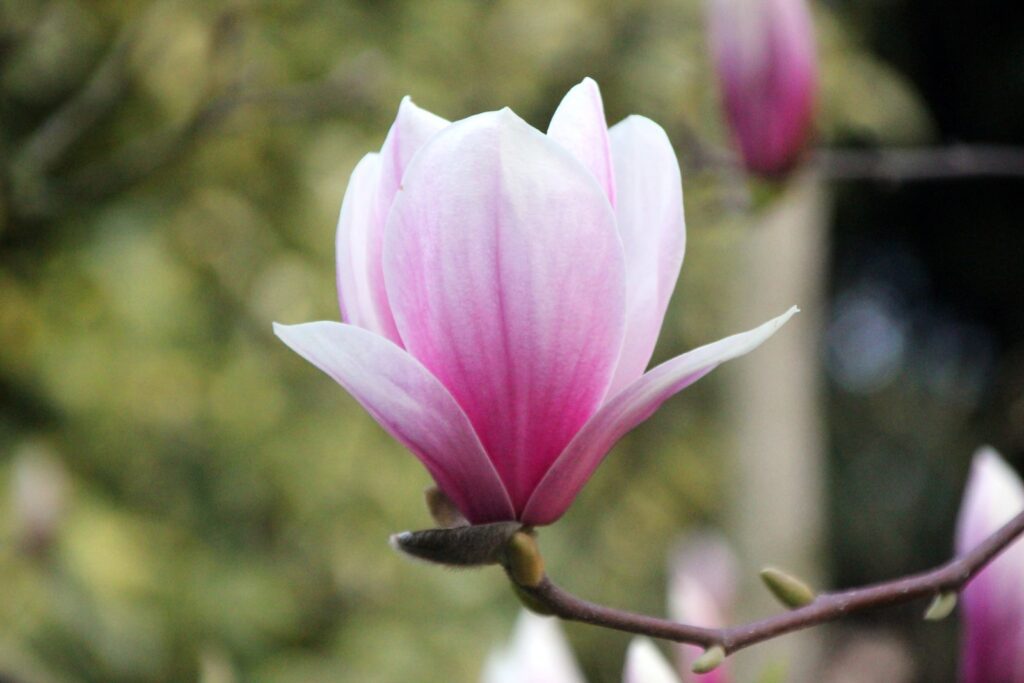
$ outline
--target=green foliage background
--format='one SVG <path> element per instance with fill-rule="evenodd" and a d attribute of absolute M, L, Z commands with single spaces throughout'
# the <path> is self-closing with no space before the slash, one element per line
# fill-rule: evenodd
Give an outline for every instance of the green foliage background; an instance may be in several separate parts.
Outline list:
<path fill-rule="evenodd" d="M 661 122 L 678 144 L 686 181 L 689 245 L 686 263 L 655 360 L 732 332 L 722 323 L 730 259 L 748 226 L 727 209 L 732 190 L 716 175 L 696 172 L 689 134 L 725 143 L 706 58 L 700 3 L 686 1 L 240 1 L 2 0 L 0 9 L 0 478 L 9 483 L 0 512 L 0 676 L 26 683 L 163 681 L 260 682 L 474 681 L 488 648 L 506 637 L 518 606 L 498 571 L 449 573 L 398 559 L 385 543 L 390 532 L 429 524 L 420 495 L 428 477 L 342 390 L 286 349 L 271 334 L 270 323 L 336 318 L 332 233 L 348 174 L 361 155 L 380 146 L 402 95 L 450 119 L 507 105 L 542 129 L 564 91 L 586 74 L 598 78 L 611 122 L 636 111 Z M 677 399 L 617 448 L 563 522 L 542 534 L 549 564 L 581 594 L 655 613 L 664 609 L 665 554 L 679 534 L 721 515 L 722 385 L 710 378 Z M 883 141 L 910 141 L 928 134 L 927 116 L 900 79 L 857 47 L 858 40 L 834 15 L 819 14 L 825 80 L 821 124 L 825 137 L 853 130 Z M 63 507 L 51 539 L 33 537 L 17 504 L 18 490 L 43 463 L 43 480 L 63 477 Z M 570 628 L 572 639 L 592 681 L 617 681 L 627 638 L 614 633 Z"/>

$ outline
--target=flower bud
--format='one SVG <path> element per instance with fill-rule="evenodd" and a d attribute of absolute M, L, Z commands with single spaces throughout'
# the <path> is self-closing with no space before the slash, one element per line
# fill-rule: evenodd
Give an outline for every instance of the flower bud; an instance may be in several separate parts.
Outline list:
<path fill-rule="evenodd" d="M 941 621 L 951 614 L 955 608 L 958 600 L 956 592 L 941 592 L 935 596 L 924 614 L 924 619 L 928 621 Z"/>
<path fill-rule="evenodd" d="M 771 567 L 766 567 L 760 571 L 760 577 L 765 585 L 780 602 L 792 609 L 798 608 L 813 602 L 816 596 L 815 592 L 803 581 L 794 576 L 779 569 Z"/>
<path fill-rule="evenodd" d="M 506 544 L 505 555 L 505 567 L 510 577 L 517 585 L 529 588 L 537 587 L 544 577 L 545 571 L 543 559 L 539 551 L 536 540 L 532 534 L 520 530 L 513 534 Z"/>
<path fill-rule="evenodd" d="M 522 526 L 516 522 L 500 522 L 491 524 L 401 532 L 390 537 L 392 547 L 411 557 L 442 565 L 458 567 L 480 566 L 505 563 L 506 545 Z"/>
<path fill-rule="evenodd" d="M 767 176 L 779 176 L 792 169 L 798 162 L 811 129 L 818 78 L 812 16 L 805 0 L 709 0 L 709 36 L 718 80 L 722 91 L 726 116 L 746 169 L 752 173 Z"/>

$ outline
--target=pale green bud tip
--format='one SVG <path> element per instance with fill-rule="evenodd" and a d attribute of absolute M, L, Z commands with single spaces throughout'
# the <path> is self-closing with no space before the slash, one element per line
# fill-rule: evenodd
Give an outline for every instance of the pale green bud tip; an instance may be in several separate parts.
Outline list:
<path fill-rule="evenodd" d="M 936 595 L 925 612 L 924 619 L 930 621 L 939 621 L 944 619 L 951 614 L 957 603 L 957 593 L 952 592 L 943 592 Z"/>
<path fill-rule="evenodd" d="M 717 668 L 724 661 L 726 654 L 724 648 L 718 644 L 707 649 L 692 665 L 692 671 L 698 674 L 702 674 L 710 672 Z"/>
<path fill-rule="evenodd" d="M 815 591 L 803 581 L 777 568 L 768 567 L 761 570 L 760 576 L 764 584 L 781 603 L 790 608 L 796 608 L 804 606 L 814 601 L 816 597 Z"/>
<path fill-rule="evenodd" d="M 535 538 L 531 533 L 520 530 L 513 534 L 506 543 L 505 552 L 505 566 L 508 573 L 514 582 L 521 586 L 532 588 L 540 584 L 544 576 L 545 571 L 544 562 Z"/>

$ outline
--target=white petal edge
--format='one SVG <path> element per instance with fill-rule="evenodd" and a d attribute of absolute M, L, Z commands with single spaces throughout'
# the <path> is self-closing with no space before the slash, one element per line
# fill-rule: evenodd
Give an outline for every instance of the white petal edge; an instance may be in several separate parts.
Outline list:
<path fill-rule="evenodd" d="M 962 554 L 968 552 L 1005 524 L 1024 508 L 1024 485 L 1016 473 L 994 448 L 985 446 L 979 449 L 974 456 L 958 522 L 957 537 L 957 553 Z"/>
<path fill-rule="evenodd" d="M 511 643 L 492 652 L 485 665 L 481 683 L 585 683 L 568 643 L 556 619 L 536 615 L 523 610 L 518 618 Z"/>
<path fill-rule="evenodd" d="M 600 89 L 594 80 L 588 77 L 568 91 L 554 113 L 547 131 L 548 136 L 573 154 L 591 173 L 605 192 L 610 204 L 614 207 L 617 201 L 616 179 L 613 167 L 608 131 Z"/>
<path fill-rule="evenodd" d="M 607 454 L 619 439 L 654 413 L 668 398 L 706 375 L 721 363 L 749 353 L 776 333 L 799 310 L 795 305 L 785 313 L 752 330 L 719 340 L 667 361 L 648 372 L 606 403 L 584 426 L 558 458 L 535 490 L 520 518 L 527 524 L 543 525 L 552 523 L 562 515 Z"/>
<path fill-rule="evenodd" d="M 644 117 L 633 115 L 611 127 L 610 137 L 617 192 L 616 219 L 623 245 L 626 265 L 626 335 L 608 396 L 612 397 L 643 374 L 651 358 L 684 258 L 686 239 L 682 181 L 675 152 L 665 131 L 656 123 Z"/>
<path fill-rule="evenodd" d="M 384 336 L 397 343 L 401 343 L 387 296 L 383 275 L 382 254 L 383 236 L 388 216 L 406 169 L 420 149 L 434 136 L 449 125 L 449 121 L 416 105 L 408 95 L 401 102 L 395 119 L 381 148 L 379 180 L 374 201 L 373 221 L 367 251 L 368 282 L 377 321 L 377 330 Z"/>
<path fill-rule="evenodd" d="M 628 648 L 623 679 L 623 683 L 680 683 L 680 680 L 665 658 L 650 639 L 642 637 L 633 638 Z"/>
<path fill-rule="evenodd" d="M 375 152 L 364 156 L 355 167 L 350 177 L 341 206 L 336 235 L 336 273 L 339 303 L 342 319 L 346 322 L 379 333 L 383 331 L 378 321 L 369 280 L 369 246 L 374 224 L 374 214 L 380 171 L 380 156 Z"/>
<path fill-rule="evenodd" d="M 426 467 L 440 488 L 451 498 L 470 521 L 480 523 L 514 519 L 514 511 L 505 489 L 465 415 L 450 394 L 416 359 L 387 339 L 352 325 L 322 321 L 293 325 L 274 324 L 274 332 L 285 344 L 338 382 L 394 437 L 413 452 Z"/>

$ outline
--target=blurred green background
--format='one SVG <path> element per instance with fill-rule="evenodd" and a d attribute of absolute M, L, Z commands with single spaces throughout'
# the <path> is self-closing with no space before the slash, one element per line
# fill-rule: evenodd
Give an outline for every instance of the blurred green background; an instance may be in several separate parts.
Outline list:
<path fill-rule="evenodd" d="M 701 2 L 687 0 L 387 1 L 0 0 L 0 482 L 0 680 L 22 683 L 123 682 L 476 681 L 487 650 L 507 637 L 518 606 L 499 571 L 448 572 L 402 560 L 385 543 L 390 532 L 429 525 L 421 494 L 429 478 L 340 388 L 286 349 L 271 334 L 270 323 L 337 318 L 333 265 L 333 229 L 348 175 L 361 155 L 380 146 L 402 95 L 450 119 L 508 105 L 542 130 L 564 91 L 588 74 L 599 80 L 610 123 L 636 111 L 665 125 L 683 162 L 690 244 L 655 361 L 780 313 L 764 309 L 735 327 L 729 313 L 737 252 L 783 189 L 705 167 L 697 144 L 727 145 L 706 51 Z M 970 451 L 987 440 L 1014 457 L 1024 452 L 1024 362 L 1019 185 L 989 180 L 903 185 L 865 181 L 828 185 L 830 260 L 816 344 L 804 361 L 819 370 L 828 441 L 820 466 L 828 475 L 821 571 L 829 585 L 878 580 L 940 561 L 949 554 L 952 524 Z M 1021 142 L 1024 75 L 1019 28 L 994 1 L 979 3 L 973 24 L 931 2 L 850 2 L 816 6 L 823 75 L 819 127 L 823 143 L 872 147 L 963 140 Z M 542 534 L 552 574 L 587 598 L 654 613 L 663 612 L 667 554 L 678 536 L 699 525 L 727 525 L 728 384 L 715 374 L 673 401 L 616 449 L 562 521 Z M 845 623 L 822 650 L 825 670 L 841 670 L 847 640 L 883 626 L 908 680 L 953 680 L 955 623 L 919 626 L 917 606 Z M 568 632 L 591 682 L 618 681 L 626 636 L 571 626 Z"/>

